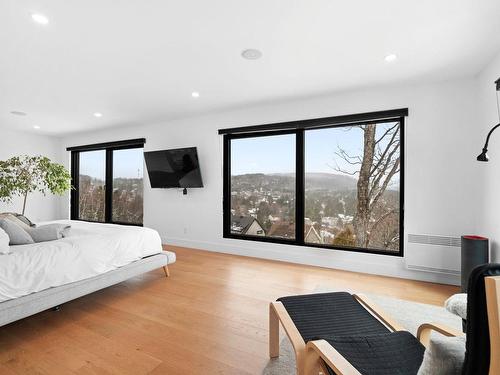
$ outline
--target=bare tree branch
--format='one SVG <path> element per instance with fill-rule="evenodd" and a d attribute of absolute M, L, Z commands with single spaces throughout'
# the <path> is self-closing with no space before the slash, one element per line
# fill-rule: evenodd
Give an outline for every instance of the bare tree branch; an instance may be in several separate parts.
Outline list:
<path fill-rule="evenodd" d="M 399 133 L 399 127 L 397 131 L 393 133 L 389 142 L 384 151 L 380 156 L 378 161 L 372 169 L 372 173 L 380 167 L 380 165 L 385 158 L 387 154 L 391 148 L 394 144 L 394 142 L 397 142 L 397 146 L 399 147 L 399 139 L 396 140 L 396 137 Z"/>
<path fill-rule="evenodd" d="M 350 155 L 344 150 L 339 147 L 337 152 L 334 153 L 348 163 L 352 165 L 361 164 L 362 162 L 361 157 L 359 156 L 352 156 Z"/>
<path fill-rule="evenodd" d="M 398 210 L 394 209 L 391 209 L 382 215 L 376 220 L 372 226 L 371 225 L 370 231 L 372 231 L 382 222 L 390 215 L 398 213 Z"/>
<path fill-rule="evenodd" d="M 397 128 L 396 134 L 399 130 L 399 122 L 393 126 L 385 131 L 383 135 L 375 142 L 376 146 L 380 142 L 390 133 L 396 128 Z"/>
<path fill-rule="evenodd" d="M 384 181 L 382 186 L 379 190 L 378 192 L 372 200 L 371 204 L 370 204 L 372 208 L 375 207 L 382 194 L 384 193 L 389 183 L 392 178 L 396 173 L 396 172 L 399 168 L 400 159 L 399 156 L 388 175 Z"/>
<path fill-rule="evenodd" d="M 372 186 L 377 186 L 382 185 L 382 187 L 385 183 L 381 182 L 383 176 L 385 175 L 386 171 L 392 169 L 392 168 L 396 162 L 399 162 L 399 155 L 396 160 L 392 160 L 397 151 L 398 153 L 399 151 L 399 142 L 398 142 L 393 149 L 385 158 L 385 162 L 383 166 L 379 167 L 377 175 L 373 178 Z"/>
<path fill-rule="evenodd" d="M 353 176 L 358 174 L 360 172 L 356 171 L 352 172 L 339 168 L 341 167 L 335 167 L 337 168 L 332 168 L 335 170 L 340 173 Z"/>

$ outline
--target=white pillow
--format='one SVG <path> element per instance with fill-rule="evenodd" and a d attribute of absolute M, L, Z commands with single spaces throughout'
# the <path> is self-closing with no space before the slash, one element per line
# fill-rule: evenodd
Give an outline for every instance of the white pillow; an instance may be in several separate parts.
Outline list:
<path fill-rule="evenodd" d="M 467 318 L 467 293 L 460 293 L 451 296 L 446 300 L 445 305 L 446 310 L 456 315 L 457 315 L 463 319 Z"/>
<path fill-rule="evenodd" d="M 423 361 L 417 375 L 433 375 L 437 374 L 442 375 L 461 375 L 465 354 L 465 345 L 466 341 L 465 336 L 457 337 L 448 337 L 433 335 L 431 338 L 429 347 L 425 351 Z"/>
<path fill-rule="evenodd" d="M 8 235 L 4 230 L 0 228 L 0 254 L 8 254 L 10 253 L 10 249 L 9 245 L 10 239 Z"/>

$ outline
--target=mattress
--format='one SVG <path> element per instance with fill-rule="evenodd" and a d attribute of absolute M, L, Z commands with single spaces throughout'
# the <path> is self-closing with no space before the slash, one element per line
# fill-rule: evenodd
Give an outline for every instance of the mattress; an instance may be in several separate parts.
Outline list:
<path fill-rule="evenodd" d="M 59 240 L 26 245 L 10 246 L 11 253 L 7 255 L 0 255 L 0 302 L 6 301 L 50 288 L 59 286 L 93 277 L 117 269 L 140 259 L 162 252 L 161 240 L 158 232 L 149 228 L 64 220 L 49 223 L 62 223 L 71 225 L 71 230 L 68 236 Z"/>

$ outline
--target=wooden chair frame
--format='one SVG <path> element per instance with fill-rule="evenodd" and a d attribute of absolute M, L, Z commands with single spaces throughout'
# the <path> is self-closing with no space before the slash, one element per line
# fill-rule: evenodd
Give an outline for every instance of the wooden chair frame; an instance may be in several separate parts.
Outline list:
<path fill-rule="evenodd" d="M 318 375 L 319 369 L 322 369 L 325 374 L 325 363 L 339 375 L 362 375 L 346 359 L 325 340 L 315 340 L 307 343 L 306 347 L 305 358 L 302 360 L 304 368 L 302 375 Z M 488 320 L 490 336 L 490 364 L 489 375 L 500 374 L 500 276 L 487 276 L 485 280 Z M 431 332 L 435 331 L 446 336 L 464 336 L 462 332 L 437 323 L 425 323 L 418 328 L 417 337 L 422 344 L 428 348 Z"/>
<path fill-rule="evenodd" d="M 281 324 L 292 344 L 296 359 L 297 371 L 297 375 L 301 375 L 308 374 L 305 369 L 306 365 L 306 353 L 307 349 L 306 344 L 284 306 L 281 302 L 271 302 L 269 310 L 269 354 L 270 358 L 275 358 L 279 356 L 279 347 L 280 343 L 279 334 L 279 325 Z M 383 312 L 383 310 L 365 296 L 360 294 L 353 294 L 354 297 L 363 307 L 392 331 L 401 331 L 405 329 Z M 340 356 L 347 364 L 348 362 L 343 357 L 331 347 L 328 351 L 331 355 L 334 351 L 339 356 L 335 357 L 341 362 Z M 318 368 L 323 365 L 318 357 L 312 366 Z M 315 345 L 319 345 L 323 350 L 326 346 L 315 341 Z M 355 372 L 346 372 L 346 374 L 360 374 L 351 366 Z"/>
<path fill-rule="evenodd" d="M 490 367 L 489 374 L 500 374 L 500 276 L 492 277 L 485 277 L 485 283 L 487 303 L 488 322 L 490 337 Z"/>

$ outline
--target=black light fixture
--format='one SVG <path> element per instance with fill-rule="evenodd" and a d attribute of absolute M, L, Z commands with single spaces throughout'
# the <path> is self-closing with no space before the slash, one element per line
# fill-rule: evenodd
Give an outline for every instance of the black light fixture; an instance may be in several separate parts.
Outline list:
<path fill-rule="evenodd" d="M 482 150 L 481 154 L 477 156 L 477 161 L 486 162 L 489 160 L 487 153 L 489 140 L 492 133 L 499 127 L 500 127 L 500 123 L 496 125 L 495 125 L 489 132 L 487 136 L 486 141 Z M 497 106 L 499 117 L 500 120 L 500 107 L 498 99 L 498 91 L 500 91 L 500 78 L 496 81 L 495 81 L 497 96 Z"/>

